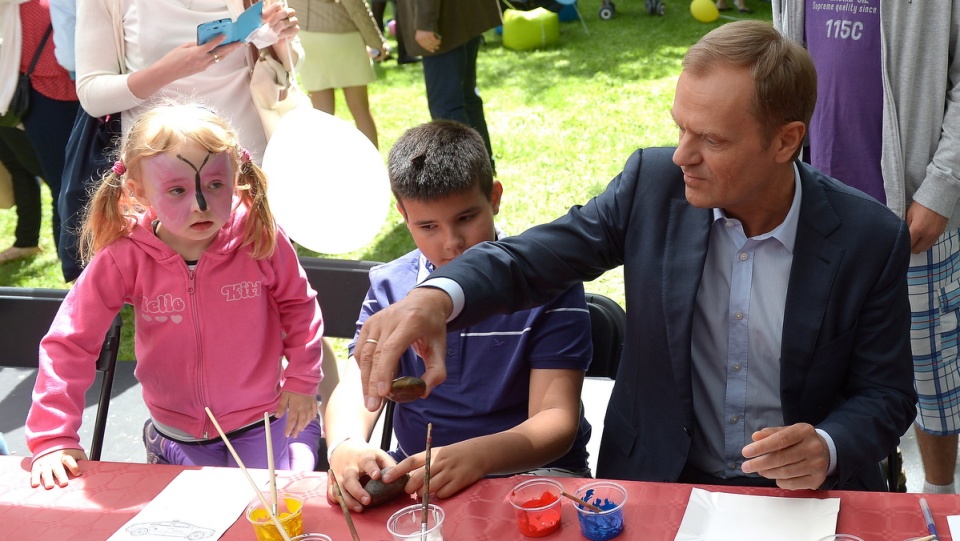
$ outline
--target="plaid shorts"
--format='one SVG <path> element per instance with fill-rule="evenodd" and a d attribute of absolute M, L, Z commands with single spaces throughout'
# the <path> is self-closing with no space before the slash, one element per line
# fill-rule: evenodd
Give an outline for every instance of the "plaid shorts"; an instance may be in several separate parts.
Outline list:
<path fill-rule="evenodd" d="M 958 363 L 958 336 L 960 332 L 960 231 L 952 230 L 944 233 L 932 248 L 923 253 L 912 255 L 907 277 L 912 316 L 911 321 L 911 343 L 914 363 L 915 385 L 918 395 L 916 424 L 925 432 L 935 435 L 960 434 L 960 367 Z"/>

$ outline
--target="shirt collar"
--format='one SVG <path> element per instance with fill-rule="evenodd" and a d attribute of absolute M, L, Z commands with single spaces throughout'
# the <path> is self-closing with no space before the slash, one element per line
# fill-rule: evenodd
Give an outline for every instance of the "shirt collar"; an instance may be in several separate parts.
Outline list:
<path fill-rule="evenodd" d="M 417 284 L 419 284 L 427 278 L 436 268 L 433 263 L 429 262 L 424 255 L 420 252 L 419 260 L 419 264 L 417 280 Z M 507 235 L 502 230 L 495 226 L 496 239 L 498 240 Z"/>
<path fill-rule="evenodd" d="M 796 162 L 793 163 L 795 182 L 795 193 L 789 210 L 783 222 L 772 231 L 751 238 L 758 240 L 763 240 L 767 238 L 775 238 L 791 253 L 793 253 L 796 240 L 796 236 L 799 220 L 799 214 L 802 195 L 802 190 L 798 168 Z M 729 219 L 721 208 L 713 208 L 713 219 L 714 223 L 720 220 L 725 220 Z"/>

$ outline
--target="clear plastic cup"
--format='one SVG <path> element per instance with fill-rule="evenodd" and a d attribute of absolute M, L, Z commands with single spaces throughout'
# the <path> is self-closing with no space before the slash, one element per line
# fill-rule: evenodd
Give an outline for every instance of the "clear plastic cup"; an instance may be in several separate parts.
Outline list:
<path fill-rule="evenodd" d="M 520 483 L 510 493 L 510 502 L 514 508 L 518 526 L 521 533 L 528 537 L 542 537 L 557 531 L 561 526 L 561 493 L 563 489 L 559 482 L 549 479 L 537 477 Z"/>
<path fill-rule="evenodd" d="M 302 509 L 303 501 L 299 495 L 280 493 L 278 499 L 277 516 L 288 536 L 292 538 L 303 534 Z M 277 529 L 266 510 L 258 498 L 248 506 L 246 517 L 253 526 L 257 541 L 283 541 L 283 537 Z M 265 494 L 265 498 L 269 503 L 271 496 Z"/>
<path fill-rule="evenodd" d="M 443 541 L 442 526 L 444 519 L 444 512 L 438 505 L 429 504 L 426 527 L 424 531 L 422 519 L 423 504 L 416 504 L 403 508 L 392 515 L 387 522 L 387 528 L 394 541 Z"/>
<path fill-rule="evenodd" d="M 576 497 L 602 509 L 599 513 L 579 504 L 575 504 L 582 535 L 592 541 L 606 541 L 614 538 L 621 534 L 624 528 L 623 507 L 627 499 L 627 492 L 621 485 L 611 482 L 601 481 L 588 484 L 581 487 L 574 493 Z"/>

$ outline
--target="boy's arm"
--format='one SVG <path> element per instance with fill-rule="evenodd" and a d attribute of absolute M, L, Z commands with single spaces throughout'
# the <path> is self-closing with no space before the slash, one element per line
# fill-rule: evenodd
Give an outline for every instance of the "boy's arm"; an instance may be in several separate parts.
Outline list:
<path fill-rule="evenodd" d="M 371 497 L 362 487 L 359 480 L 364 474 L 374 479 L 380 478 L 380 469 L 394 465 L 393 458 L 368 441 L 381 411 L 370 412 L 366 409 L 360 383 L 360 370 L 352 355 L 346 363 L 346 369 L 339 383 L 331 394 L 326 409 L 324 421 L 329 463 L 338 480 L 345 503 L 352 511 L 362 512 L 363 506 L 370 503 Z M 337 502 L 332 482 L 328 477 L 328 499 L 332 504 Z"/>
<path fill-rule="evenodd" d="M 487 475 L 516 473 L 538 468 L 560 457 L 570 449 L 578 431 L 580 415 L 580 397 L 585 371 L 573 369 L 535 369 L 531 371 L 528 420 L 508 430 L 433 449 L 431 455 L 431 493 L 439 498 L 449 497 Z M 423 485 L 425 453 L 419 453 L 404 460 L 383 477 L 386 483 L 406 473 L 410 473 L 411 478 L 406 487 L 407 492 L 420 491 Z"/>

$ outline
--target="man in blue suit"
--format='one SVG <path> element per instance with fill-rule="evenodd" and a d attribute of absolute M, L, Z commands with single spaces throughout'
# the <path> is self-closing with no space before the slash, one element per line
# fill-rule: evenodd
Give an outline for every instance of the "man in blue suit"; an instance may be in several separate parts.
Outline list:
<path fill-rule="evenodd" d="M 638 150 L 602 194 L 553 222 L 500 241 L 478 245 L 439 271 L 400 302 L 367 321 L 357 341 L 368 409 L 385 397 L 399 354 L 412 343 L 425 360 L 428 389 L 443 382 L 445 326 L 463 327 L 491 315 L 541 304 L 577 282 L 595 279 L 607 270 L 624 264 L 628 327 L 618 377 L 610 399 L 598 459 L 598 476 L 654 481 L 773 486 L 794 489 L 830 488 L 883 490 L 879 461 L 895 447 L 915 416 L 906 275 L 911 241 L 906 225 L 880 203 L 796 160 L 816 101 L 816 75 L 808 53 L 760 21 L 744 21 L 722 25 L 702 38 L 685 56 L 671 113 L 680 130 L 677 148 Z"/>

